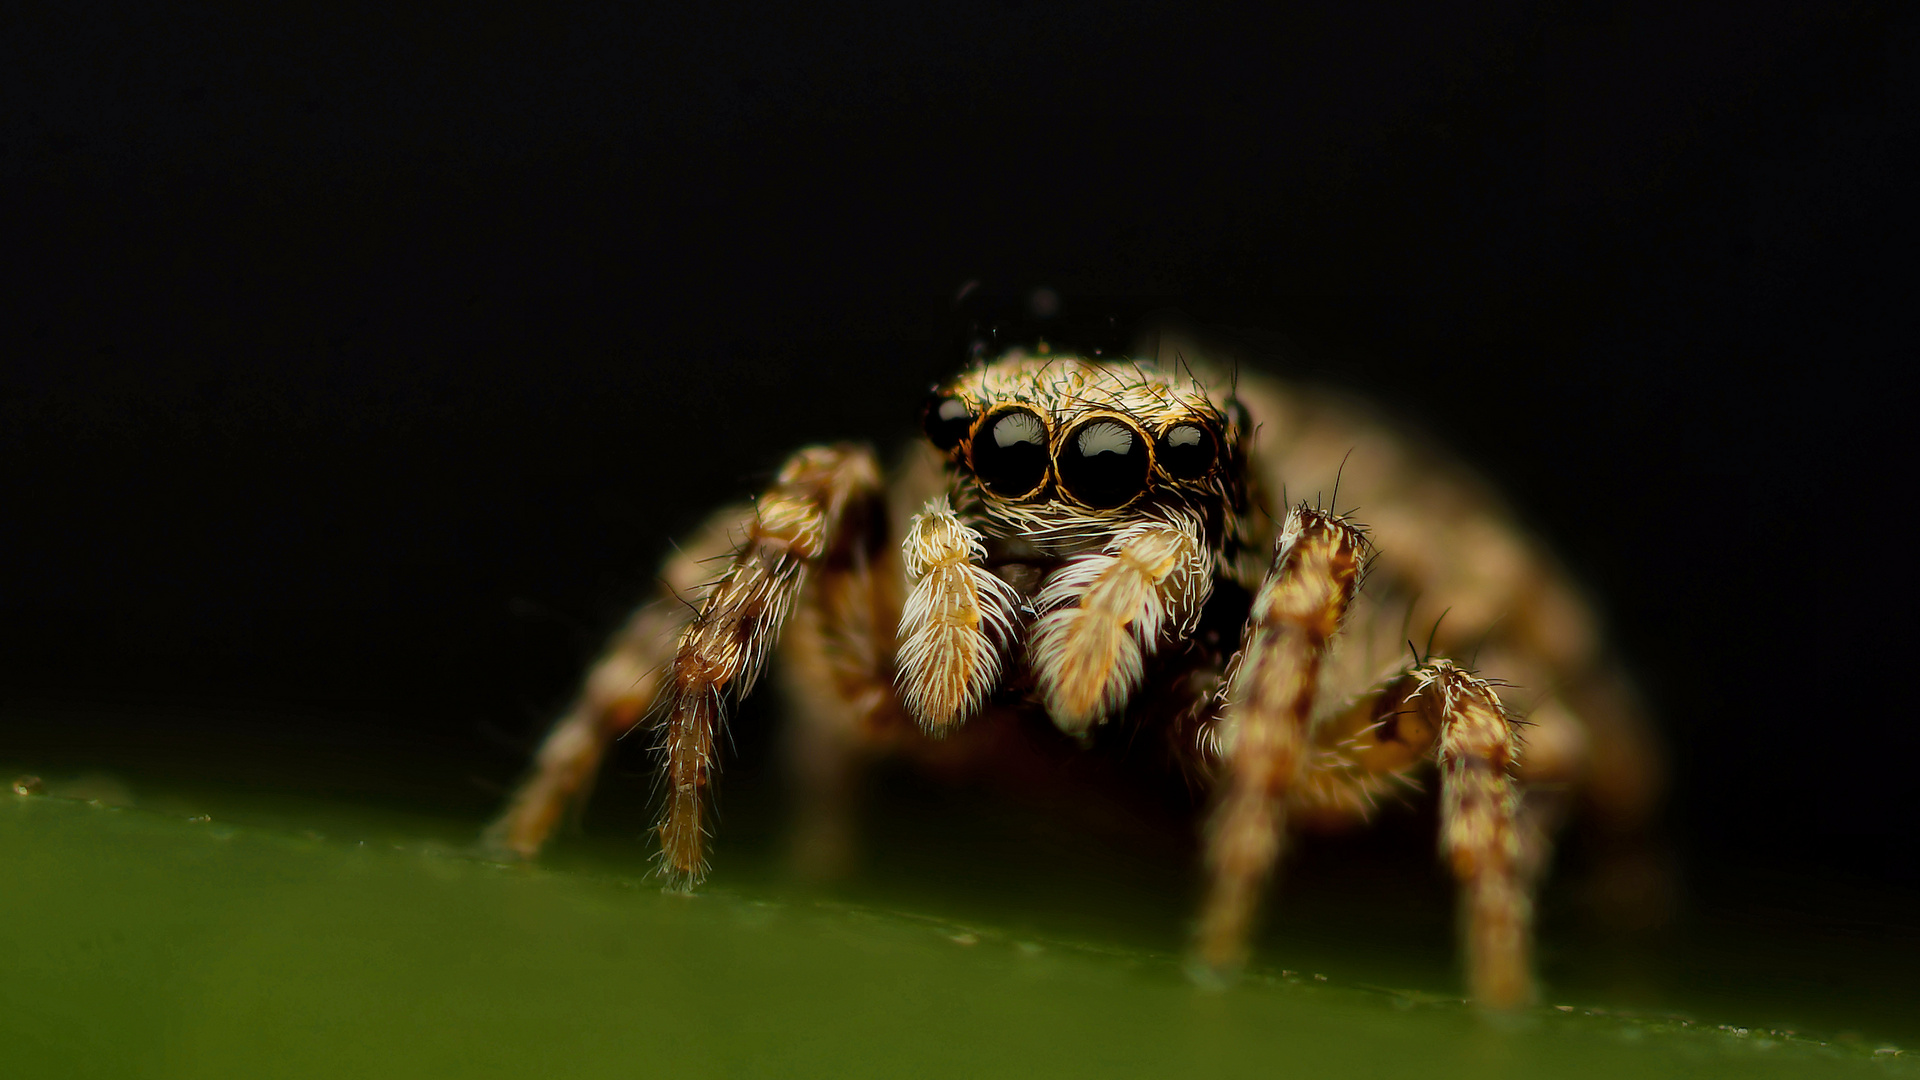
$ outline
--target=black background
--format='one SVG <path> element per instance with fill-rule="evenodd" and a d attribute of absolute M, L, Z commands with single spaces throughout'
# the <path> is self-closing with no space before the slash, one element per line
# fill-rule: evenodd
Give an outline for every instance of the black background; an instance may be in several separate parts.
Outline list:
<path fill-rule="evenodd" d="M 76 3 L 11 27 L 0 143 L 7 277 L 0 340 L 0 692 L 20 762 L 46 767 L 170 760 L 183 748 L 225 746 L 236 783 L 300 770 L 351 791 L 355 758 L 422 762 L 421 785 L 481 819 L 618 614 L 646 591 L 670 535 L 763 479 L 787 449 L 815 439 L 906 439 L 920 394 L 946 363 L 936 347 L 949 297 L 968 278 L 1050 284 L 1083 310 L 1178 307 L 1199 320 L 1285 336 L 1289 371 L 1362 389 L 1436 432 L 1498 480 L 1595 589 L 1675 748 L 1674 829 L 1696 874 L 1771 870 L 1885 886 L 1917 879 L 1911 670 L 1906 371 L 1914 354 L 1913 110 L 1920 105 L 1920 34 L 1886 5 L 1485 4 L 1200 13 L 1127 5 L 848 6 L 718 14 L 683 5 L 569 5 L 501 17 L 458 5 L 156 6 Z"/>

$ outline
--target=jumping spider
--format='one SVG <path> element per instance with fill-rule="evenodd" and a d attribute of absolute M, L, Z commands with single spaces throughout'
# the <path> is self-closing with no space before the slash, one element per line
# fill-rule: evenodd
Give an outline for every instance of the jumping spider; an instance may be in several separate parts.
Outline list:
<path fill-rule="evenodd" d="M 1193 954 L 1197 972 L 1228 975 L 1245 961 L 1255 913 L 1291 829 L 1367 820 L 1379 800 L 1431 762 L 1438 772 L 1441 857 L 1458 883 L 1468 984 L 1478 1001 L 1503 1008 L 1531 999 L 1532 898 L 1561 820 L 1577 795 L 1603 824 L 1641 821 L 1657 786 L 1659 757 L 1596 634 L 1587 606 L 1557 567 L 1477 482 L 1430 449 L 1395 436 L 1366 410 L 1332 395 L 1206 364 L 1190 339 L 1167 331 L 1119 361 L 1017 348 L 986 357 L 935 389 L 923 408 L 924 439 L 890 482 L 864 445 L 810 446 L 794 454 L 755 503 L 722 511 L 665 566 L 662 599 L 638 610 L 587 676 L 579 701 L 548 735 L 533 771 L 488 834 L 498 850 L 533 857 L 569 804 L 584 797 L 610 741 L 643 722 L 657 729 L 667 798 L 659 829 L 661 873 L 684 889 L 706 873 L 704 811 L 727 706 L 751 691 L 778 640 L 814 812 L 844 816 L 850 763 L 874 747 L 931 755 L 955 730 L 1008 714 L 1047 717 L 1059 731 L 1084 737 L 1100 724 L 1163 732 L 1173 765 L 1202 778 L 1213 794 L 1204 834 L 1206 893 Z M 1333 489 L 1367 515 L 1367 526 L 1325 504 L 1299 502 L 1272 512 L 1283 482 Z M 1408 653 L 1409 627 L 1432 629 L 1428 648 Z M 1526 728 L 1510 709 L 1525 687 Z M 1476 655 L 1474 671 L 1439 654 Z"/>

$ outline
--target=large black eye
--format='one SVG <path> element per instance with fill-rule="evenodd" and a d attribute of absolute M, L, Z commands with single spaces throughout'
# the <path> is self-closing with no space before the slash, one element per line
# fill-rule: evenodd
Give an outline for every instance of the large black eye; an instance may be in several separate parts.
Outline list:
<path fill-rule="evenodd" d="M 957 399 L 936 394 L 928 399 L 922 410 L 922 426 L 929 440 L 942 451 L 950 451 L 960 443 L 972 425 L 974 416 L 966 403 Z"/>
<path fill-rule="evenodd" d="M 1012 498 L 1024 497 L 1036 491 L 1045 479 L 1048 462 L 1046 429 L 1039 416 L 1029 410 L 1016 408 L 1003 411 L 986 419 L 971 444 L 972 469 L 985 486 L 996 494 Z"/>
<path fill-rule="evenodd" d="M 1090 507 L 1105 509 L 1123 506 L 1145 490 L 1150 457 L 1144 439 L 1130 426 L 1114 419 L 1094 419 L 1083 424 L 1069 434 L 1059 456 L 1058 466 L 1062 485 L 1073 498 Z"/>
<path fill-rule="evenodd" d="M 1211 433 L 1199 424 L 1179 423 L 1168 428 L 1160 437 L 1157 448 L 1159 462 L 1168 475 L 1181 480 L 1194 480 L 1203 477 L 1212 467 L 1217 457 L 1217 446 Z"/>

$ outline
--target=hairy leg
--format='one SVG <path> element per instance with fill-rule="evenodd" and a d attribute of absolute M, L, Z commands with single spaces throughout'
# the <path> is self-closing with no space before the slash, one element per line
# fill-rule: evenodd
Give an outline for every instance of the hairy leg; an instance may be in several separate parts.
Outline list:
<path fill-rule="evenodd" d="M 1222 720 L 1210 729 L 1213 755 L 1223 763 L 1219 796 L 1208 827 L 1206 861 L 1210 880 L 1197 943 L 1197 960 L 1215 977 L 1233 974 L 1244 962 L 1258 902 L 1280 854 L 1286 830 L 1286 800 L 1308 762 L 1311 712 L 1328 643 L 1338 630 L 1356 594 L 1368 547 L 1358 528 L 1339 517 L 1302 505 L 1290 512 L 1283 527 L 1272 566 L 1253 603 L 1241 651 L 1229 669 Z"/>
<path fill-rule="evenodd" d="M 640 722 L 654 702 L 662 676 L 672 658 L 676 639 L 695 609 L 690 606 L 712 580 L 714 561 L 729 555 L 751 518 L 752 508 L 740 506 L 717 512 L 662 569 L 660 597 L 636 610 L 588 672 L 578 697 L 543 740 L 530 775 L 522 782 L 499 817 L 485 831 L 482 844 L 501 856 L 535 858 L 569 808 L 578 808 L 588 796 L 609 745 Z"/>
<path fill-rule="evenodd" d="M 1469 985 L 1476 1000 L 1498 1007 L 1518 1006 L 1531 999 L 1532 892 L 1551 852 L 1553 833 L 1564 805 L 1564 788 L 1524 792 L 1517 780 L 1521 743 L 1494 686 L 1444 659 L 1429 659 L 1404 671 L 1317 729 L 1313 759 L 1288 800 L 1295 810 L 1340 816 L 1370 816 L 1376 797 L 1428 760 L 1436 761 L 1440 782 L 1440 853 L 1460 885 L 1460 917 Z"/>
<path fill-rule="evenodd" d="M 1433 660 L 1414 671 L 1419 681 L 1409 699 L 1439 730 L 1437 756 L 1441 785 L 1441 852 L 1459 883 L 1470 989 L 1477 1000 L 1500 1008 L 1525 1004 L 1532 995 L 1530 952 L 1532 917 L 1531 882 L 1522 878 L 1518 788 L 1510 774 L 1519 754 L 1511 723 L 1492 686 L 1443 660 Z"/>
<path fill-rule="evenodd" d="M 725 511 L 710 520 L 693 543 L 666 565 L 662 598 L 638 611 L 592 668 L 578 700 L 543 742 L 533 772 L 485 834 L 484 842 L 501 854 L 534 857 L 569 806 L 585 798 L 610 743 L 652 715 L 662 728 L 668 787 L 668 811 L 660 829 L 667 874 L 684 884 L 697 878 L 702 869 L 701 793 L 709 778 L 715 734 L 725 700 L 749 692 L 811 563 L 833 548 L 850 507 L 865 507 L 879 487 L 878 472 L 869 451 L 855 446 L 812 447 L 791 457 L 756 507 Z M 716 562 L 725 564 L 716 580 Z"/>
<path fill-rule="evenodd" d="M 860 446 L 808 447 L 787 460 L 772 487 L 758 499 L 754 515 L 725 572 L 707 594 L 697 615 L 684 627 L 659 696 L 660 748 L 664 759 L 667 805 L 660 826 L 662 873 L 678 886 L 691 887 L 706 874 L 704 811 L 715 756 L 714 740 L 724 720 L 725 704 L 750 693 L 810 570 L 841 545 L 849 516 L 865 524 L 881 496 L 880 474 L 870 451 Z"/>

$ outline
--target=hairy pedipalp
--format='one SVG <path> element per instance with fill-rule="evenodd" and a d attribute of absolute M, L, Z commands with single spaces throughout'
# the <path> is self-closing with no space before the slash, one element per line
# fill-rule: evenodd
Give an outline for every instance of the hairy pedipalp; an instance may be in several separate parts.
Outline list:
<path fill-rule="evenodd" d="M 1035 604 L 1041 615 L 1031 631 L 1029 654 L 1050 717 L 1063 731 L 1078 731 L 1121 710 L 1143 676 L 1145 656 L 1152 654 L 1162 641 L 1190 634 L 1211 592 L 1214 565 L 1191 520 L 1142 522 L 1121 532 L 1100 552 L 1075 556 L 1045 581 Z"/>
<path fill-rule="evenodd" d="M 1011 586 L 977 564 L 986 557 L 980 533 L 961 523 L 945 496 L 934 498 L 909 526 L 902 550 L 904 569 L 912 586 L 898 626 L 898 684 L 908 711 L 925 731 L 942 733 L 976 710 L 1000 678 L 1003 653 L 1015 636 L 1019 598 Z"/>

